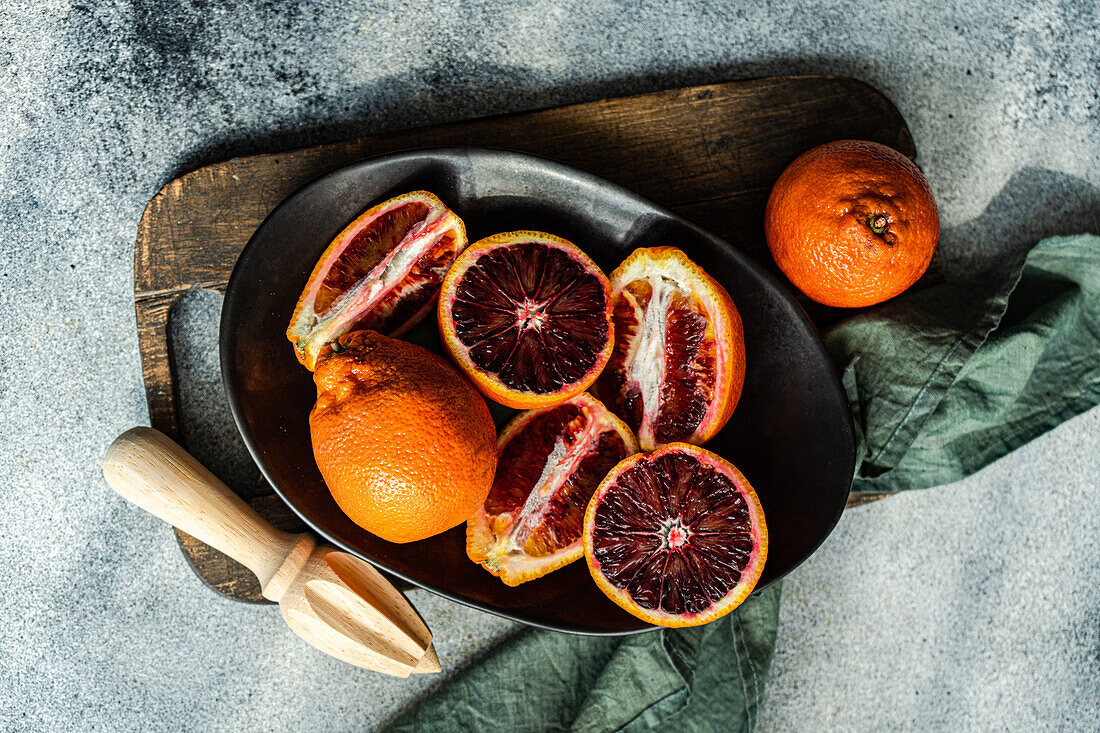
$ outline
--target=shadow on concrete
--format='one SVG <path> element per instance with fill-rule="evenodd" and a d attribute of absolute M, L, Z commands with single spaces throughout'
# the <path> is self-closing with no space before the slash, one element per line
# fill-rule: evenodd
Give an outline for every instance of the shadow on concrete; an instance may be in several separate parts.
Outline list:
<path fill-rule="evenodd" d="M 1028 167 L 1016 172 L 977 218 L 941 231 L 940 246 L 944 274 L 950 279 L 961 278 L 977 272 L 983 272 L 1011 257 L 1020 256 L 1045 237 L 1086 232 L 1100 233 L 1100 190 L 1085 180 L 1059 172 L 1036 167 Z"/>
<path fill-rule="evenodd" d="M 317 100 L 300 108 L 300 116 L 269 120 L 267 130 L 229 132 L 181 155 L 160 185 L 197 168 L 239 156 L 283 151 L 424 126 L 650 92 L 674 88 L 778 75 L 835 75 L 855 78 L 883 90 L 870 64 L 862 60 L 823 56 L 794 59 L 783 58 L 646 72 L 581 83 L 548 81 L 530 70 L 478 60 L 450 59 L 398 76 L 379 79 L 347 93 L 347 101 L 341 111 L 337 102 Z M 317 120 L 319 106 L 332 108 L 324 120 Z"/>

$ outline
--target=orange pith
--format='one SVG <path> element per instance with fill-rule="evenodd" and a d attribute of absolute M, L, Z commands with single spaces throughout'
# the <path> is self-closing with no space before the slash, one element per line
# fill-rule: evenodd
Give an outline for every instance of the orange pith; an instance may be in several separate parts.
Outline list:
<path fill-rule="evenodd" d="M 582 537 L 586 561 L 594 581 L 614 603 L 646 622 L 669 627 L 697 626 L 723 617 L 743 602 L 754 589 L 767 559 L 768 535 L 762 508 L 753 487 L 734 466 L 710 451 L 685 443 L 670 443 L 651 453 L 630 456 L 614 467 L 596 490 L 586 509 Z"/>
<path fill-rule="evenodd" d="M 636 249 L 610 276 L 614 294 L 613 314 L 616 342 L 610 361 L 590 390 L 635 431 L 643 450 L 652 450 L 663 443 L 680 441 L 700 444 L 710 439 L 726 424 L 739 399 L 745 376 L 745 350 L 741 318 L 727 291 L 679 249 L 671 247 Z"/>
<path fill-rule="evenodd" d="M 521 413 L 503 430 L 498 441 L 499 459 L 494 485 L 485 502 L 467 522 L 467 555 L 510 587 L 540 577 L 580 558 L 583 554 L 580 535 L 584 513 L 589 497 L 606 473 L 620 459 L 637 451 L 637 444 L 629 428 L 589 394 L 583 393 L 558 406 Z"/>
<path fill-rule="evenodd" d="M 488 398 L 507 406 L 525 410 L 558 404 L 588 388 L 608 361 L 613 344 L 610 283 L 597 265 L 574 244 L 544 232 L 518 231 L 493 235 L 469 246 L 455 261 L 443 281 L 438 308 L 439 329 L 448 354 Z"/>
<path fill-rule="evenodd" d="M 315 460 L 336 503 L 357 525 L 390 542 L 412 542 L 443 532 L 465 521 L 484 501 L 492 485 L 496 461 L 495 430 L 485 402 L 477 391 L 443 358 L 420 347 L 369 331 L 357 331 L 340 337 L 335 348 L 319 362 L 314 377 L 319 395 L 309 418 Z"/>
<path fill-rule="evenodd" d="M 299 361 L 312 370 L 321 354 L 342 334 L 355 330 L 376 330 L 390 336 L 401 336 L 432 310 L 444 274 L 467 241 L 463 222 L 434 195 L 426 191 L 415 191 L 388 200 L 366 211 L 341 231 L 321 256 L 309 278 L 294 310 L 287 332 Z"/>
<path fill-rule="evenodd" d="M 938 209 L 930 186 L 918 168 L 907 157 L 879 143 L 844 139 L 813 148 L 792 162 L 775 182 L 765 213 L 765 235 L 773 258 L 792 284 L 813 300 L 834 307 L 861 307 L 878 303 L 900 294 L 919 279 L 931 262 L 939 235 Z"/>

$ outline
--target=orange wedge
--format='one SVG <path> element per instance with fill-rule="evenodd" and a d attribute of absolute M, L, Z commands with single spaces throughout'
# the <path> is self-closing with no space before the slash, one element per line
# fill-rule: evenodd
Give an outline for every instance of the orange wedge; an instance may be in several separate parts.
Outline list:
<path fill-rule="evenodd" d="M 301 363 L 313 371 L 319 356 L 339 337 L 354 330 L 373 330 L 389 336 L 402 336 L 434 308 L 440 285 L 449 267 L 468 243 L 463 222 L 434 195 L 426 191 L 415 191 L 391 199 L 369 209 L 338 234 L 319 259 L 297 303 L 286 333 Z"/>
<path fill-rule="evenodd" d="M 627 426 L 590 395 L 583 393 L 555 407 L 521 413 L 503 430 L 498 441 L 499 458 L 493 486 L 482 507 L 467 522 L 467 555 L 510 587 L 540 577 L 580 558 L 583 553 L 580 536 L 585 507 L 606 472 L 623 458 L 637 451 L 637 442 Z"/>
<path fill-rule="evenodd" d="M 702 445 L 726 424 L 739 399 L 745 376 L 745 352 L 743 330 L 739 313 L 726 290 L 678 248 L 664 247 L 636 249 L 610 276 L 614 292 L 613 318 L 616 341 L 612 357 L 591 391 L 633 429 L 643 450 L 653 450 L 661 444 L 679 441 Z"/>

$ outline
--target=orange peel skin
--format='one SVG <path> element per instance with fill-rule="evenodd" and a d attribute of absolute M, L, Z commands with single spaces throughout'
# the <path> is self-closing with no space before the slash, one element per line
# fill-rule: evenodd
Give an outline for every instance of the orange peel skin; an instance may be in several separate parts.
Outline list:
<path fill-rule="evenodd" d="M 774 261 L 792 284 L 811 299 L 828 306 L 850 308 L 872 306 L 901 294 L 919 280 L 932 262 L 940 231 L 938 208 L 931 187 L 917 166 L 901 153 L 878 143 L 859 140 L 839 140 L 816 147 L 799 156 L 784 170 L 774 185 L 765 209 L 765 236 Z"/>

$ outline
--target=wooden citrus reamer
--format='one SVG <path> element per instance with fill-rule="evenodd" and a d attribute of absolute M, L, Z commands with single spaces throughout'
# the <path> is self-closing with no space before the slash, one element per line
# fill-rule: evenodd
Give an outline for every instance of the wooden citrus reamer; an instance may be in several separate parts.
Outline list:
<path fill-rule="evenodd" d="M 361 559 L 319 543 L 312 535 L 283 533 L 268 524 L 224 484 L 170 438 L 151 428 L 138 427 L 121 434 L 107 450 L 103 473 L 110 486 L 125 499 L 242 563 L 258 577 L 264 597 L 279 603 L 284 619 L 295 633 L 325 653 L 354 665 L 400 677 L 415 673 L 432 673 L 441 669 L 433 647 L 431 633 L 407 600 L 375 568 Z"/>

